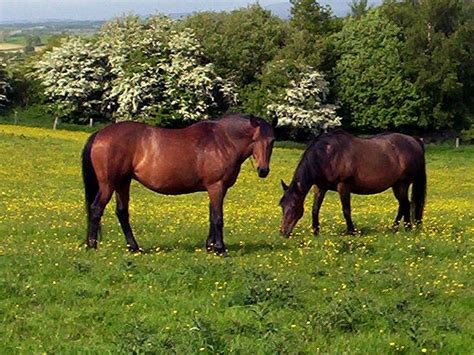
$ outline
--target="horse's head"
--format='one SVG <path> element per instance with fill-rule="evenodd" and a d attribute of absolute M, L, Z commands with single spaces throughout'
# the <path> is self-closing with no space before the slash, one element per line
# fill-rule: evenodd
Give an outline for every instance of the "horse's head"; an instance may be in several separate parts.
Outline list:
<path fill-rule="evenodd" d="M 269 168 L 272 151 L 275 139 L 273 130 L 272 126 L 263 120 L 251 116 L 250 121 L 253 130 L 252 137 L 253 143 L 253 147 L 252 154 L 257 164 L 257 171 L 259 177 L 264 178 L 268 175 L 270 170 Z"/>
<path fill-rule="evenodd" d="M 283 186 L 284 193 L 280 201 L 280 205 L 283 211 L 283 215 L 280 228 L 280 232 L 286 237 L 289 237 L 294 227 L 299 220 L 303 216 L 304 210 L 304 198 L 305 196 L 300 187 L 298 183 L 290 185 L 291 187 L 287 186 L 281 179 L 282 188 Z"/>

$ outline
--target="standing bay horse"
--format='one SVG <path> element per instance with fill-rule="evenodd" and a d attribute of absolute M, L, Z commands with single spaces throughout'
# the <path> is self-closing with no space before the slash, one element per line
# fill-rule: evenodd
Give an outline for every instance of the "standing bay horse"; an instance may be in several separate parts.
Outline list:
<path fill-rule="evenodd" d="M 207 190 L 210 201 L 210 229 L 206 244 L 206 249 L 225 256 L 226 250 L 223 239 L 223 202 L 227 189 L 234 185 L 243 162 L 252 155 L 256 159 L 258 176 L 262 178 L 268 176 L 270 159 L 275 138 L 272 126 L 260 118 L 238 114 L 232 114 L 215 121 L 202 121 L 182 129 L 163 129 L 136 122 L 124 122 L 111 125 L 91 135 L 84 148 L 82 158 L 83 176 L 85 188 L 86 207 L 88 218 L 87 247 L 97 248 L 97 236 L 104 209 L 115 191 L 116 199 L 116 214 L 125 235 L 128 247 L 132 251 L 140 251 L 129 222 L 129 195 L 131 179 L 135 179 L 151 190 L 162 194 L 175 195 Z"/>
<path fill-rule="evenodd" d="M 367 195 L 379 193 L 391 187 L 399 204 L 398 212 L 394 223 L 397 227 L 403 216 L 406 227 L 411 226 L 410 209 L 410 202 L 408 196 L 409 185 L 413 183 L 412 192 L 412 200 L 415 223 L 421 223 L 426 195 L 426 174 L 423 141 L 406 135 L 395 133 L 388 133 L 379 135 L 366 139 L 357 138 L 342 130 L 338 129 L 332 132 L 323 134 L 316 138 L 304 152 L 295 172 L 290 187 L 282 181 L 284 194 L 280 202 L 283 212 L 281 227 L 281 233 L 288 237 L 291 233 L 298 220 L 302 217 L 304 210 L 304 200 L 312 185 L 316 185 L 317 189 L 315 196 L 312 213 L 313 221 L 313 231 L 316 236 L 319 232 L 319 211 L 327 190 L 335 191 L 339 193 L 348 233 L 353 234 L 355 230 L 351 217 L 350 193 Z"/>

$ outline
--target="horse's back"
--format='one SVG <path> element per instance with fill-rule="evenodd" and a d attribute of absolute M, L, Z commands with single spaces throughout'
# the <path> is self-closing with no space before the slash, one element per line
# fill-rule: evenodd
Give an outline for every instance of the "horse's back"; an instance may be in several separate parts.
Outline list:
<path fill-rule="evenodd" d="M 371 194 L 381 192 L 389 188 L 399 181 L 411 182 L 417 170 L 423 159 L 423 149 L 421 144 L 412 137 L 397 133 L 387 133 L 368 138 L 360 138 L 340 130 L 323 136 L 309 147 L 314 151 L 313 160 L 320 160 L 320 171 L 327 181 L 327 185 L 334 189 L 338 183 L 343 182 L 351 185 L 352 192 L 360 194 Z"/>
<path fill-rule="evenodd" d="M 396 155 L 400 163 L 400 164 L 409 165 L 417 164 L 423 158 L 424 152 L 424 147 L 422 141 L 414 137 L 399 133 L 388 133 L 380 135 L 370 138 L 366 141 L 372 141 L 378 143 L 379 146 L 384 147 L 390 147 L 389 149 Z"/>
<path fill-rule="evenodd" d="M 222 173 L 231 162 L 226 157 L 222 157 L 222 146 L 227 141 L 216 121 L 202 121 L 180 129 L 169 129 L 153 127 L 145 124 L 133 122 L 124 122 L 111 125 L 99 131 L 94 140 L 92 151 L 92 156 L 99 180 L 107 181 L 107 183 L 115 184 L 121 180 L 132 178 L 137 180 L 147 187 L 157 192 L 167 194 L 179 194 L 205 190 L 206 185 L 221 178 Z"/>
<path fill-rule="evenodd" d="M 354 180 L 360 185 L 360 193 L 374 193 L 383 191 L 391 187 L 397 183 L 412 183 L 423 157 L 423 150 L 419 143 L 412 137 L 398 133 L 388 133 L 365 139 L 359 139 L 359 158 L 356 165 L 357 167 Z"/>

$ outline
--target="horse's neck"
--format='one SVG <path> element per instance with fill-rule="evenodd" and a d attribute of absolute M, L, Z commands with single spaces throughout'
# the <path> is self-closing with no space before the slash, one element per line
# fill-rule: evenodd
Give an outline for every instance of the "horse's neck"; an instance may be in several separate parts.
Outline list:
<path fill-rule="evenodd" d="M 231 128 L 224 127 L 223 130 L 230 144 L 235 147 L 236 153 L 239 157 L 242 162 L 246 159 L 251 155 L 253 150 L 252 146 L 253 140 L 250 132 L 244 128 L 239 129 Z"/>
<path fill-rule="evenodd" d="M 314 176 L 312 176 L 312 172 L 309 168 L 308 164 L 303 161 L 301 161 L 296 170 L 294 175 L 293 180 L 291 185 L 298 189 L 298 192 L 304 196 L 306 196 L 314 182 Z"/>

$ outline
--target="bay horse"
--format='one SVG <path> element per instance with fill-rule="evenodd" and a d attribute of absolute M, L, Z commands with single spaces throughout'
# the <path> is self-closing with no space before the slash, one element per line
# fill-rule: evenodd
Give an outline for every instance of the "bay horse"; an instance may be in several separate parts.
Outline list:
<path fill-rule="evenodd" d="M 387 133 L 364 139 L 356 137 L 340 129 L 320 135 L 310 144 L 303 154 L 289 186 L 281 181 L 284 192 L 280 202 L 283 211 L 283 215 L 280 230 L 283 235 L 289 237 L 298 220 L 304 215 L 304 200 L 310 189 L 314 184 L 317 188 L 315 195 L 312 213 L 312 228 L 315 235 L 319 234 L 319 212 L 327 191 L 337 191 L 340 197 L 343 213 L 347 226 L 347 233 L 354 234 L 355 230 L 351 215 L 350 193 L 366 195 L 380 193 L 391 187 L 395 196 L 399 203 L 398 212 L 393 226 L 397 228 L 403 216 L 406 227 L 411 227 L 410 204 L 408 196 L 409 185 L 413 184 L 412 191 L 412 202 L 415 222 L 421 224 L 426 195 L 426 173 L 423 141 L 419 139 L 396 133 Z"/>
<path fill-rule="evenodd" d="M 103 212 L 115 191 L 116 198 L 116 213 L 130 251 L 140 251 L 129 222 L 129 197 L 131 180 L 135 179 L 146 187 L 161 194 L 172 195 L 184 194 L 201 191 L 207 191 L 210 201 L 210 229 L 206 244 L 207 250 L 222 255 L 227 254 L 223 238 L 223 201 L 227 190 L 236 182 L 242 163 L 252 155 L 256 161 L 258 176 L 264 179 L 269 173 L 269 165 L 275 139 L 272 125 L 259 118 L 242 114 L 229 114 L 218 120 L 197 122 L 185 128 L 177 129 L 158 128 L 138 122 L 123 122 L 110 125 L 91 135 L 84 148 L 82 156 L 82 164 L 88 226 L 86 245 L 91 248 L 97 248 L 97 237 Z"/>

